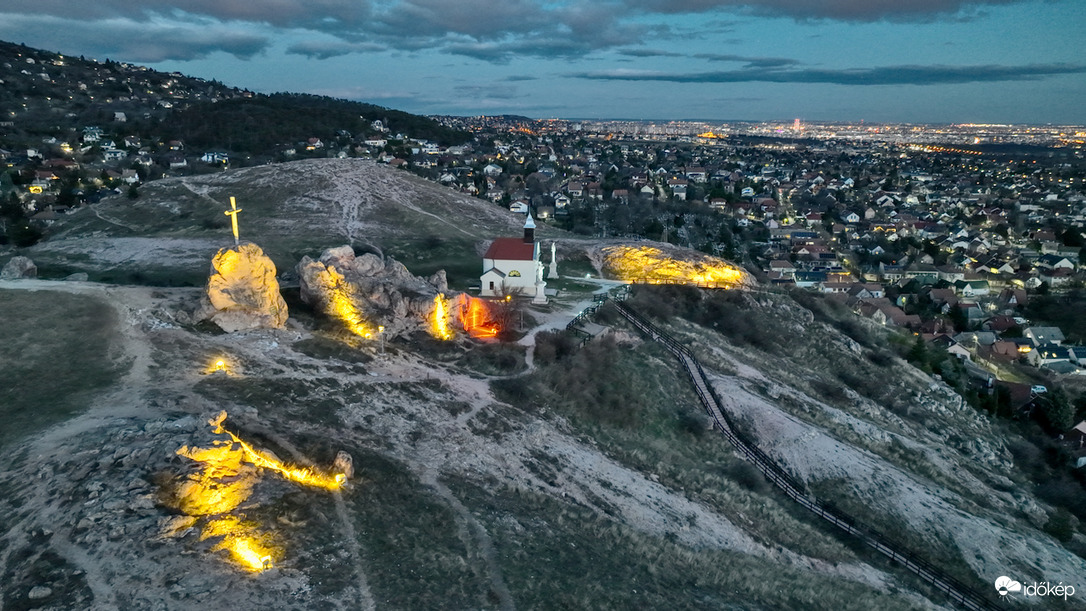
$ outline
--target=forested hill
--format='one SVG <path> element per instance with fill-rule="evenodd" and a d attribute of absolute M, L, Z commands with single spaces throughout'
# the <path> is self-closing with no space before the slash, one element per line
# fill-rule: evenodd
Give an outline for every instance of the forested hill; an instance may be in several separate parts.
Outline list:
<path fill-rule="evenodd" d="M 471 134 L 446 127 L 428 118 L 374 105 L 305 94 L 278 93 L 213 101 L 199 101 L 176 113 L 168 126 L 167 136 L 201 148 L 221 147 L 231 151 L 261 154 L 284 143 L 315 137 L 331 140 L 344 130 L 355 136 L 371 131 L 372 121 L 380 120 L 393 134 L 402 133 L 413 138 L 431 140 L 444 145 L 461 144 L 471 139 Z"/>
<path fill-rule="evenodd" d="M 428 118 L 370 104 L 303 94 L 281 93 L 265 95 L 174 72 L 167 73 L 128 63 L 69 56 L 0 40 L 0 149 L 15 150 L 25 147 L 40 147 L 45 137 L 75 144 L 87 126 L 101 127 L 116 143 L 131 135 L 148 144 L 176 139 L 194 147 L 260 156 L 275 154 L 275 146 L 318 138 L 328 143 L 348 131 L 354 139 L 376 133 L 371 123 L 379 119 L 391 133 L 450 145 L 467 142 L 472 135 L 448 128 Z"/>

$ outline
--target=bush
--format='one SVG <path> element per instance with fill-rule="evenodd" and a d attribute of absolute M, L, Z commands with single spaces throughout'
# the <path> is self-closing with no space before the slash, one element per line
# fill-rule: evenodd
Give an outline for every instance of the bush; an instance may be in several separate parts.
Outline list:
<path fill-rule="evenodd" d="M 562 331 L 544 331 L 537 334 L 534 353 L 534 359 L 538 365 L 547 365 L 568 357 L 576 352 L 578 343 L 570 333 Z"/>

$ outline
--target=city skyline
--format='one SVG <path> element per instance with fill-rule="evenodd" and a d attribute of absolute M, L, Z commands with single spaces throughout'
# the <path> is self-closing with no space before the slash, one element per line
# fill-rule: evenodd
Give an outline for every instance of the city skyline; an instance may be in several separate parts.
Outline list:
<path fill-rule="evenodd" d="M 209 79 L 260 92 L 294 91 L 362 101 L 424 114 L 520 114 L 535 118 L 752 120 L 855 121 L 917 123 L 1032 123 L 1082 124 L 1086 117 L 1078 101 L 1086 97 L 1086 69 L 1077 30 L 1086 22 L 1086 6 L 1071 1 L 1002 1 L 911 0 L 903 2 L 860 2 L 837 0 L 815 6 L 796 0 L 694 0 L 666 3 L 650 0 L 624 0 L 603 4 L 517 0 L 498 4 L 484 0 L 447 4 L 431 0 L 384 2 L 278 0 L 273 2 L 151 0 L 133 4 L 116 0 L 76 6 L 57 0 L 16 0 L 0 11 L 0 38 L 67 54 L 128 62 Z"/>

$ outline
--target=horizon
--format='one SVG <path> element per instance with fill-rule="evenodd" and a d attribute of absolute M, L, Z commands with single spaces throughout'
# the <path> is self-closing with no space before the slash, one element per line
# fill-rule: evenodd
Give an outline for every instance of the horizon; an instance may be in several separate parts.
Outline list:
<path fill-rule="evenodd" d="M 864 3 L 841 0 L 816 6 L 794 0 L 691 0 L 675 5 L 649 0 L 623 0 L 604 6 L 524 0 L 501 4 L 481 0 L 450 6 L 431 0 L 408 0 L 361 5 L 347 0 L 329 0 L 314 8 L 299 0 L 269 3 L 228 0 L 201 7 L 161 0 L 136 4 L 114 0 L 75 7 L 58 0 L 15 0 L 0 11 L 0 38 L 72 56 L 99 57 L 212 80 L 261 93 L 307 93 L 375 104 L 419 114 L 460 116 L 503 115 L 600 121 L 783 122 L 797 118 L 806 123 L 1078 125 L 1085 124 L 1086 68 L 1076 24 L 1086 23 L 1086 5 L 1068 0 L 916 0 Z M 695 119 L 689 117 L 746 116 L 742 119 Z"/>

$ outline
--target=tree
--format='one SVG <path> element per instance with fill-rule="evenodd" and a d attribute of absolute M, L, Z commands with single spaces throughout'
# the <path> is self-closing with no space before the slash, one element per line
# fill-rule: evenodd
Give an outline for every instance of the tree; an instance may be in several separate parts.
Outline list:
<path fill-rule="evenodd" d="M 926 372 L 930 372 L 930 367 L 928 363 L 928 356 L 927 347 L 922 335 L 917 335 L 913 344 L 906 356 L 907 360 Z"/>
<path fill-rule="evenodd" d="M 1062 389 L 1057 388 L 1044 394 L 1037 399 L 1038 417 L 1042 426 L 1052 434 L 1060 434 L 1066 432 L 1074 425 L 1075 409 Z"/>

